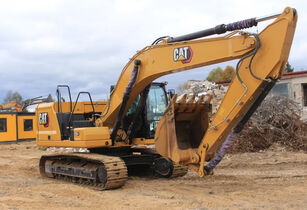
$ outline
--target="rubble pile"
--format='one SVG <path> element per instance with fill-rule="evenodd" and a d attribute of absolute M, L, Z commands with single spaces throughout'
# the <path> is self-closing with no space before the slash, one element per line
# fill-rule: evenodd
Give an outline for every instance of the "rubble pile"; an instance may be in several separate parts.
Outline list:
<path fill-rule="evenodd" d="M 246 124 L 245 127 L 238 136 L 238 138 L 234 144 L 230 149 L 230 152 L 234 153 L 241 152 L 256 152 L 267 149 L 276 144 L 284 146 L 286 149 L 296 151 L 302 150 L 307 152 L 307 123 L 304 123 L 301 119 L 301 109 L 295 102 L 288 98 L 283 96 L 272 96 L 266 98 L 258 108 Z M 193 80 L 191 81 L 187 81 L 185 85 L 187 95 L 191 97 L 194 93 L 198 96 L 205 95 L 207 96 L 212 95 L 212 110 L 214 115 L 226 92 L 228 87 L 223 86 L 209 81 L 197 81 Z"/>
<path fill-rule="evenodd" d="M 220 85 L 213 82 L 207 81 L 208 80 L 203 81 L 195 80 L 190 80 L 186 82 L 186 87 L 185 85 L 186 91 L 185 93 L 189 96 L 191 96 L 195 93 L 197 97 L 199 97 L 203 95 L 208 96 L 212 96 L 212 101 L 211 99 L 212 107 L 212 112 L 215 113 L 220 103 L 227 91 L 228 87 L 226 86 Z"/>
<path fill-rule="evenodd" d="M 245 126 L 245 127 L 238 136 L 238 138 L 230 150 L 230 152 L 256 152 L 268 149 L 276 144 L 283 146 L 288 150 L 297 151 L 307 151 L 307 124 L 301 120 L 301 109 L 294 101 L 284 96 L 270 96 L 272 97 L 267 97 L 252 116 Z"/>

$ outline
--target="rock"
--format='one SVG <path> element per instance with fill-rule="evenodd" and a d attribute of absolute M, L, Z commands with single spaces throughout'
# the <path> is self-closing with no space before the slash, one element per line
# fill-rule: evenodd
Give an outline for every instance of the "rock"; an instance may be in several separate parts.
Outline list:
<path fill-rule="evenodd" d="M 228 87 L 229 86 L 225 86 L 214 83 L 206 80 L 202 81 L 198 80 L 190 80 L 186 82 L 186 90 L 185 94 L 187 94 L 188 98 L 193 96 L 193 94 L 196 94 L 196 101 L 201 95 L 209 96 L 207 97 L 211 96 L 213 97 L 211 102 L 212 104 L 212 112 L 215 113 L 218 107 L 227 91 Z M 180 98 L 180 97 L 181 96 L 177 97 Z"/>

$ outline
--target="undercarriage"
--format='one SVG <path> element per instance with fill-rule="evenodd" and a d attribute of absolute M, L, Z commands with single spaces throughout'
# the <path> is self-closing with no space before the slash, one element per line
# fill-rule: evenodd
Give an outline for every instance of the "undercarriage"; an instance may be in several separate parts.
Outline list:
<path fill-rule="evenodd" d="M 112 149 L 108 148 L 100 148 L 92 149 L 90 153 L 68 153 L 48 155 L 42 156 L 40 163 L 40 173 L 45 177 L 60 179 L 82 185 L 86 185 L 98 190 L 103 190 L 119 188 L 124 185 L 128 178 L 128 176 L 143 176 L 154 178 L 173 178 L 183 176 L 187 173 L 188 169 L 166 159 L 161 156 L 150 149 L 129 148 L 116 148 Z"/>

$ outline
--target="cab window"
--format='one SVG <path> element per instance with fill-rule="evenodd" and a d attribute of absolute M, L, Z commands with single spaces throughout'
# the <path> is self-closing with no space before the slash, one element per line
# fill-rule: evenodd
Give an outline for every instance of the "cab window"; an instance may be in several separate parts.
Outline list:
<path fill-rule="evenodd" d="M 31 119 L 24 119 L 24 131 L 33 131 L 33 120 Z"/>
<path fill-rule="evenodd" d="M 0 118 L 0 132 L 7 132 L 7 119 L 5 118 Z"/>
<path fill-rule="evenodd" d="M 153 135 L 154 135 L 156 127 L 160 120 L 163 116 L 165 109 L 167 105 L 167 98 L 164 89 L 158 86 L 152 86 L 149 92 L 149 94 L 147 100 L 147 120 L 149 124 L 150 133 Z"/>

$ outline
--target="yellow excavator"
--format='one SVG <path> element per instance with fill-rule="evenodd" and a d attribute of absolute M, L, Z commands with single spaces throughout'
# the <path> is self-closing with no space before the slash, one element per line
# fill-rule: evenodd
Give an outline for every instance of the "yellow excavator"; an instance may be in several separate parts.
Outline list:
<path fill-rule="evenodd" d="M 63 85 L 57 87 L 58 102 L 39 104 L 36 111 L 37 125 L 38 130 L 36 143 L 40 146 L 86 148 L 90 151 L 86 153 L 68 153 L 45 155 L 41 157 L 39 165 L 42 176 L 63 179 L 78 183 L 87 184 L 101 190 L 121 187 L 126 181 L 128 176 L 137 173 L 150 171 L 159 176 L 170 178 L 184 175 L 188 169 L 196 171 L 200 177 L 210 174 L 223 157 L 232 143 L 247 121 L 283 73 L 289 54 L 295 30 L 297 19 L 297 13 L 295 9 L 287 7 L 282 13 L 258 18 L 252 18 L 228 24 L 223 24 L 201 31 L 177 37 L 161 37 L 154 41 L 152 45 L 146 47 L 135 54 L 123 69 L 115 87 L 113 87 L 108 101 L 100 102 L 94 102 L 88 92 L 80 92 L 75 102 L 71 100 L 70 87 Z M 153 83 L 158 78 L 165 75 L 232 60 L 239 59 L 236 68 L 235 75 L 223 100 L 216 113 L 211 117 L 210 98 L 194 96 L 184 96 L 178 99 L 175 94 L 169 102 L 164 83 Z M 258 34 L 241 31 L 243 29 L 255 26 L 260 22 L 274 18 L 274 21 Z M 62 101 L 61 91 L 64 87 L 68 90 L 69 102 Z M 81 94 L 88 95 L 89 101 L 78 102 Z M 227 33 L 227 35 L 210 38 L 206 36 Z"/>
<path fill-rule="evenodd" d="M 21 103 L 21 105 L 17 102 L 16 101 L 12 101 L 8 103 L 0 104 L 0 112 L 24 112 L 28 106 L 35 105 L 40 103 L 49 102 L 48 98 L 43 98 L 43 96 L 38 96 L 40 97 L 31 98 L 26 100 Z"/>
<path fill-rule="evenodd" d="M 17 102 L 13 101 L 8 103 L 2 104 L 0 104 L 0 112 L 9 112 L 7 111 L 14 112 L 21 112 L 23 111 L 21 105 L 20 106 Z"/>

